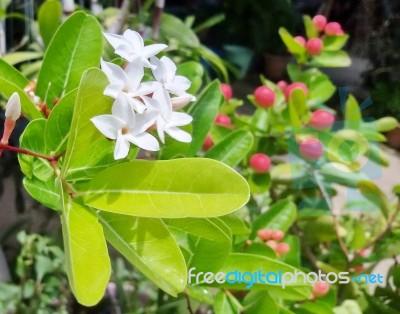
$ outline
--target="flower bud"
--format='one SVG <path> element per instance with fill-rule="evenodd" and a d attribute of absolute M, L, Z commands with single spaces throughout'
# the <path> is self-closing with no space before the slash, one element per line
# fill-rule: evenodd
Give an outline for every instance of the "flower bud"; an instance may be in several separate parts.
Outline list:
<path fill-rule="evenodd" d="M 21 113 L 21 107 L 20 98 L 18 94 L 15 91 L 9 99 L 6 106 L 5 117 L 15 121 L 20 117 Z"/>
<path fill-rule="evenodd" d="M 193 96 L 188 94 L 182 96 L 171 98 L 172 107 L 174 110 L 178 110 L 186 106 L 190 102 L 195 100 L 195 97 L 193 100 Z"/>

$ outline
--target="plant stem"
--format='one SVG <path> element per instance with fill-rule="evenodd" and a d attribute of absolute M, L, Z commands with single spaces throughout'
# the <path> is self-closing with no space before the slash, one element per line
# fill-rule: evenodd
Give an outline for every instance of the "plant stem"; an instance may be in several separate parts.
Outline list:
<path fill-rule="evenodd" d="M 194 312 L 191 306 L 191 304 L 190 299 L 188 293 L 186 288 L 185 295 L 187 305 L 187 309 L 190 314 L 194 314 Z"/>
<path fill-rule="evenodd" d="M 59 159 L 55 156 L 45 155 L 38 153 L 25 149 L 8 145 L 2 144 L 0 142 L 0 151 L 2 150 L 6 150 L 22 154 L 33 156 L 39 158 L 44 159 L 50 162 L 55 162 Z"/>
<path fill-rule="evenodd" d="M 115 20 L 114 22 L 107 30 L 108 33 L 120 34 L 123 28 L 123 26 L 127 19 L 129 14 L 131 1 L 129 0 L 124 0 L 121 5 L 120 12 L 118 16 Z"/>
<path fill-rule="evenodd" d="M 156 0 L 155 3 L 153 15 L 153 22 L 152 24 L 153 32 L 152 36 L 153 40 L 158 40 L 159 36 L 160 27 L 161 23 L 161 18 L 164 10 L 165 4 L 165 0 Z"/>

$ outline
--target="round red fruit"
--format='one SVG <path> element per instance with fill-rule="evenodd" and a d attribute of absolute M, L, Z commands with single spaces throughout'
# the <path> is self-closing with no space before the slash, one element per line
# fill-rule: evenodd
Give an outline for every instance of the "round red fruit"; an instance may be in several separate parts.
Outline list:
<path fill-rule="evenodd" d="M 286 81 L 282 80 L 280 81 L 277 82 L 278 89 L 279 88 L 283 91 L 281 92 L 285 92 L 285 89 L 288 87 L 288 83 Z"/>
<path fill-rule="evenodd" d="M 268 229 L 259 229 L 257 233 L 259 238 L 263 241 L 267 241 L 267 240 L 271 239 L 272 230 Z"/>
<path fill-rule="evenodd" d="M 313 22 L 315 26 L 318 31 L 323 31 L 327 23 L 327 18 L 325 16 L 321 15 L 317 15 L 313 18 Z"/>
<path fill-rule="evenodd" d="M 288 243 L 283 242 L 278 244 L 277 243 L 276 251 L 279 255 L 283 255 L 288 253 L 290 251 L 290 247 Z"/>
<path fill-rule="evenodd" d="M 266 243 L 267 247 L 268 246 L 275 251 L 277 247 L 278 243 L 274 240 L 268 240 Z"/>
<path fill-rule="evenodd" d="M 273 240 L 278 241 L 282 240 L 283 239 L 285 235 L 283 231 L 279 230 L 276 230 L 272 232 L 271 237 Z"/>
<path fill-rule="evenodd" d="M 318 55 L 321 53 L 323 47 L 323 43 L 321 39 L 319 38 L 313 38 L 309 40 L 308 40 L 306 44 L 306 49 L 309 55 L 313 56 Z"/>
<path fill-rule="evenodd" d="M 319 130 L 323 130 L 331 127 L 334 123 L 335 119 L 334 115 L 327 111 L 323 110 L 317 110 L 312 113 L 310 121 L 310 124 L 314 129 Z"/>
<path fill-rule="evenodd" d="M 270 170 L 271 166 L 271 162 L 269 157 L 266 155 L 261 153 L 257 153 L 257 154 L 252 155 L 250 159 L 250 165 L 253 170 L 257 173 L 263 174 L 261 173 L 266 173 Z"/>
<path fill-rule="evenodd" d="M 229 126 L 231 125 L 231 121 L 230 117 L 224 114 L 218 114 L 214 121 L 215 123 L 216 124 L 224 126 Z"/>
<path fill-rule="evenodd" d="M 230 100 L 231 99 L 233 95 L 233 91 L 231 86 L 230 85 L 225 83 L 221 83 L 220 85 L 220 89 L 223 95 L 226 100 Z"/>
<path fill-rule="evenodd" d="M 306 39 L 302 36 L 296 36 L 294 39 L 300 44 L 303 46 L 306 44 Z"/>
<path fill-rule="evenodd" d="M 326 295 L 329 291 L 329 284 L 325 282 L 316 282 L 313 286 L 313 295 L 316 297 L 322 297 Z"/>
<path fill-rule="evenodd" d="M 323 146 L 321 142 L 317 139 L 311 138 L 301 142 L 299 151 L 302 157 L 309 160 L 316 160 L 320 158 L 323 154 Z"/>
<path fill-rule="evenodd" d="M 344 34 L 344 33 L 340 24 L 336 22 L 330 22 L 326 24 L 325 29 L 325 34 L 329 36 L 335 36 Z"/>
<path fill-rule="evenodd" d="M 214 145 L 214 143 L 210 135 L 208 134 L 206 137 L 206 138 L 202 146 L 203 150 L 207 151 L 208 150 Z"/>
<path fill-rule="evenodd" d="M 275 93 L 273 90 L 266 86 L 259 86 L 254 92 L 254 96 L 256 104 L 263 108 L 267 108 L 272 106 L 274 104 L 275 100 Z"/>
<path fill-rule="evenodd" d="M 300 82 L 296 82 L 291 84 L 285 89 L 285 96 L 288 101 L 292 92 L 296 89 L 302 89 L 307 97 L 308 93 L 308 89 L 306 85 L 304 83 Z"/>

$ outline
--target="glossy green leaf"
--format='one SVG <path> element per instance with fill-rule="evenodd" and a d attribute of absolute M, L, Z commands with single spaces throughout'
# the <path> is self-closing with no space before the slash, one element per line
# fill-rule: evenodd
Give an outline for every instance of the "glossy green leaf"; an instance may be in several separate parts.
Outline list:
<path fill-rule="evenodd" d="M 228 277 L 229 283 L 228 281 L 222 284 L 214 283 L 212 285 L 217 287 L 236 290 L 244 290 L 248 287 L 253 290 L 268 290 L 269 293 L 275 296 L 284 298 L 288 300 L 303 300 L 309 298 L 311 295 L 311 285 L 302 283 L 300 277 L 298 282 L 287 282 L 284 290 L 278 282 L 278 272 L 287 273 L 294 273 L 298 269 L 274 259 L 257 255 L 238 253 L 231 253 L 228 257 L 224 265 L 220 270 L 220 272 L 224 272 Z M 240 273 L 248 273 L 252 274 L 260 272 L 267 274 L 267 278 L 264 277 L 265 284 L 258 280 L 252 285 L 253 281 L 247 276 L 246 282 L 235 282 L 235 275 L 237 280 Z M 233 274 L 228 273 L 233 272 Z"/>
<path fill-rule="evenodd" d="M 110 213 L 101 213 L 99 219 L 103 227 L 107 241 L 111 243 L 126 259 L 159 287 L 169 294 L 175 296 L 185 288 L 187 277 L 186 265 L 182 254 L 177 244 L 165 224 L 159 219 L 152 218 L 132 217 Z"/>
<path fill-rule="evenodd" d="M 81 83 L 78 88 L 71 126 L 69 127 L 74 131 L 69 134 L 66 154 L 65 154 L 62 172 L 68 180 L 85 180 L 90 179 L 93 175 L 106 168 L 111 164 L 115 163 L 113 156 L 115 142 L 107 139 L 98 131 L 90 120 L 92 117 L 103 114 L 109 114 L 111 110 L 113 99 L 103 95 L 103 91 L 108 84 L 108 81 L 104 73 L 98 69 L 90 69 L 83 75 Z"/>
<path fill-rule="evenodd" d="M 277 258 L 277 255 L 275 251 L 270 247 L 263 242 L 264 243 L 261 243 L 253 242 L 251 245 L 247 246 L 243 249 L 243 252 L 248 254 L 259 255 L 275 259 Z"/>
<path fill-rule="evenodd" d="M 207 86 L 198 99 L 190 108 L 189 113 L 193 118 L 192 127 L 193 125 L 192 141 L 186 156 L 194 156 L 201 147 L 205 139 L 210 127 L 218 113 L 220 104 L 222 100 L 222 95 L 220 91 L 219 83 L 218 81 L 214 81 Z"/>
<path fill-rule="evenodd" d="M 15 68 L 4 60 L 5 59 L 0 59 L 0 78 L 1 78 L 18 87 L 21 89 L 25 88 L 26 86 L 29 82 L 27 78 L 23 75 Z M 3 90 L 3 85 L 2 88 Z"/>
<path fill-rule="evenodd" d="M 15 65 L 19 63 L 20 63 L 37 59 L 43 57 L 43 52 L 31 51 L 17 51 L 19 52 L 14 52 L 7 54 L 6 54 L 1 58 L 5 61 L 11 65 Z"/>
<path fill-rule="evenodd" d="M 207 272 L 217 272 L 219 268 L 223 265 L 231 249 L 231 234 L 229 229 L 223 222 L 219 222 L 213 219 L 203 219 L 186 218 L 182 219 L 169 219 L 165 220 L 167 224 L 180 246 L 187 251 L 187 261 L 188 269 L 195 268 L 192 273 Z"/>
<path fill-rule="evenodd" d="M 294 38 L 285 28 L 281 27 L 279 30 L 279 33 L 282 39 L 282 40 L 288 49 L 292 54 L 299 55 L 304 55 L 306 52 L 305 47 L 296 41 Z"/>
<path fill-rule="evenodd" d="M 167 136 L 165 140 L 165 142 L 161 147 L 159 155 L 159 159 L 164 160 L 179 158 L 185 157 L 186 153 L 189 148 L 191 144 L 192 143 L 188 143 L 180 142 L 169 136 Z M 180 128 L 184 131 L 188 132 L 190 135 L 192 132 L 192 124 L 188 124 L 188 125 L 181 127 Z"/>
<path fill-rule="evenodd" d="M 255 238 L 259 229 L 263 229 L 280 230 L 286 232 L 291 226 L 295 222 L 297 215 L 297 210 L 296 205 L 292 202 L 288 200 L 281 200 L 274 204 L 265 212 L 260 215 L 254 220 L 253 224 L 253 228 L 252 232 L 251 239 Z"/>
<path fill-rule="evenodd" d="M 265 193 L 269 190 L 271 183 L 271 177 L 269 173 L 260 174 L 256 173 L 252 173 L 248 178 L 248 182 L 251 190 L 251 193 L 256 194 L 261 194 Z"/>
<path fill-rule="evenodd" d="M 253 145 L 253 136 L 251 132 L 243 130 L 238 130 L 231 133 L 219 142 L 206 152 L 205 157 L 217 160 L 223 162 L 229 166 L 234 167 L 238 165 L 247 155 L 251 149 Z"/>
<path fill-rule="evenodd" d="M 25 188 L 31 197 L 45 206 L 52 209 L 57 210 L 61 210 L 61 199 L 59 191 L 56 187 L 55 179 L 47 181 L 43 181 L 33 177 L 30 180 L 27 176 L 23 179 L 23 183 Z"/>
<path fill-rule="evenodd" d="M 369 150 L 366 155 L 366 157 L 370 159 L 372 161 L 380 165 L 385 167 L 389 166 L 389 158 L 384 152 L 379 145 L 376 145 L 372 143 L 370 143 Z"/>
<path fill-rule="evenodd" d="M 214 313 L 217 314 L 236 314 L 240 313 L 240 309 L 238 307 L 239 301 L 233 302 L 232 297 L 233 299 L 233 296 L 227 294 L 230 292 L 220 291 L 216 294 L 214 304 Z"/>
<path fill-rule="evenodd" d="M 204 70 L 203 66 L 199 63 L 194 61 L 189 61 L 179 64 L 177 67 L 177 72 L 175 72 L 179 75 L 182 75 L 186 77 L 190 80 L 191 84 L 190 88 L 186 91 L 191 94 L 196 94 L 202 84 L 202 79 L 204 75 Z"/>
<path fill-rule="evenodd" d="M 46 47 L 48 46 L 51 40 L 57 29 L 61 23 L 62 13 L 62 6 L 59 0 L 46 0 L 40 7 L 38 13 L 38 21 L 40 34 Z"/>
<path fill-rule="evenodd" d="M 302 165 L 298 163 L 283 163 L 274 166 L 271 171 L 271 177 L 273 181 L 273 182 L 282 183 L 289 183 L 298 180 L 302 178 L 306 175 L 306 171 L 303 165 Z"/>
<path fill-rule="evenodd" d="M 299 312 L 301 313 L 314 314 L 334 314 L 333 310 L 327 305 L 319 300 L 315 300 L 317 301 L 312 301 L 305 302 L 299 306 Z M 305 310 L 305 312 L 302 311 Z"/>
<path fill-rule="evenodd" d="M 318 37 L 319 33 L 315 26 L 314 22 L 312 20 L 309 15 L 304 15 L 303 18 L 303 20 L 307 37 L 309 39 Z"/>
<path fill-rule="evenodd" d="M 337 36 L 325 36 L 322 38 L 323 42 L 323 50 L 326 51 L 335 51 L 339 50 L 343 48 L 347 42 L 349 38 L 349 35 L 341 35 Z"/>
<path fill-rule="evenodd" d="M 195 47 L 199 47 L 200 43 L 197 35 L 178 18 L 170 14 L 163 13 L 162 17 L 160 29 L 160 37 L 167 41 L 175 40 L 181 45 L 194 48 Z"/>
<path fill-rule="evenodd" d="M 151 161 L 137 160 L 112 166 L 97 174 L 81 194 L 86 204 L 101 210 L 136 216 L 167 218 L 200 217 L 207 217 L 220 216 L 232 212 L 245 204 L 249 198 L 249 189 L 246 181 L 236 172 L 222 163 L 210 159 L 190 158 L 165 161 Z M 125 179 L 128 172 L 130 179 Z"/>
<path fill-rule="evenodd" d="M 267 291 L 250 291 L 244 299 L 243 304 L 244 305 L 246 314 L 266 314 L 264 313 L 273 314 L 279 314 L 279 310 L 278 306 L 276 302 L 270 295 Z"/>
<path fill-rule="evenodd" d="M 388 132 L 396 128 L 399 124 L 398 120 L 396 118 L 392 117 L 385 117 L 378 119 L 374 122 L 376 126 L 376 130 L 379 132 Z"/>
<path fill-rule="evenodd" d="M 74 202 L 69 198 L 64 201 L 61 218 L 66 262 L 66 268 L 70 286 L 79 303 L 86 306 L 92 306 L 98 303 L 102 299 L 111 274 L 111 265 L 105 240 L 102 227 L 94 211 L 88 209 Z"/>
<path fill-rule="evenodd" d="M 218 75 L 222 75 L 222 77 L 219 77 L 224 81 L 229 81 L 229 77 L 227 69 L 220 57 L 214 52 L 210 49 L 208 48 L 204 45 L 200 45 L 197 49 L 198 52 L 205 61 L 208 62 Z"/>
<path fill-rule="evenodd" d="M 345 106 L 345 128 L 348 128 L 356 130 L 359 129 L 360 126 L 362 122 L 361 110 L 360 109 L 357 101 L 354 97 L 353 95 L 349 95 Z"/>
<path fill-rule="evenodd" d="M 355 220 L 352 225 L 352 238 L 350 244 L 351 249 L 356 250 L 362 249 L 367 243 L 366 231 L 363 226 L 361 222 L 357 220 Z"/>
<path fill-rule="evenodd" d="M 322 67 L 347 67 L 351 65 L 351 60 L 348 54 L 344 51 L 323 51 L 320 55 L 314 56 L 310 62 L 309 61 L 309 65 L 313 66 Z"/>
<path fill-rule="evenodd" d="M 45 139 L 47 150 L 55 153 L 56 155 L 66 150 L 68 141 L 68 137 L 71 125 L 73 113 L 74 108 L 77 94 L 77 88 L 63 97 L 52 110 L 48 118 L 46 126 L 45 134 Z"/>
<path fill-rule="evenodd" d="M 388 218 L 390 210 L 390 203 L 387 197 L 383 191 L 376 185 L 373 182 L 369 181 L 362 181 L 358 183 L 358 187 L 362 195 L 365 197 L 380 209 L 385 218 Z"/>
<path fill-rule="evenodd" d="M 347 186 L 356 188 L 358 186 L 359 182 L 365 180 L 369 180 L 365 174 L 358 172 L 354 172 L 346 166 L 335 162 L 330 162 L 332 163 L 327 163 L 322 166 L 320 172 L 323 177 L 325 181 L 330 182 L 341 184 Z"/>
<path fill-rule="evenodd" d="M 77 87 L 85 70 L 91 67 L 98 67 L 102 53 L 103 41 L 101 28 L 95 17 L 86 14 L 81 11 L 71 15 L 58 29 L 45 54 L 42 67 L 38 77 L 36 93 L 41 99 L 45 101 L 49 107 L 52 107 L 53 100 L 57 97 L 61 97 L 63 93 L 67 93 Z"/>
<path fill-rule="evenodd" d="M 247 222 L 236 214 L 237 213 L 232 213 L 230 214 L 218 217 L 218 219 L 222 220 L 229 228 L 234 235 L 247 235 L 250 233 L 250 229 Z"/>
<path fill-rule="evenodd" d="M 311 78 L 309 83 L 308 85 L 310 90 L 309 93 L 309 98 L 320 103 L 321 103 L 325 102 L 331 98 L 336 91 L 336 88 L 329 78 L 329 77 L 321 73 L 322 74 Z"/>

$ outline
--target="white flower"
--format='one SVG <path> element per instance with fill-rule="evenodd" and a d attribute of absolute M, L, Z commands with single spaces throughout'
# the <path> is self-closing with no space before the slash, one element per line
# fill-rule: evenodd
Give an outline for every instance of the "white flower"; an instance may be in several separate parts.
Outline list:
<path fill-rule="evenodd" d="M 130 143 L 134 144 L 143 149 L 151 151 L 159 151 L 159 144 L 155 137 L 150 134 L 145 132 L 150 126 L 154 124 L 156 117 L 156 112 L 147 112 L 147 111 L 142 114 L 136 114 L 123 96 L 119 96 L 115 101 L 112 108 L 112 114 L 99 115 L 92 118 L 91 120 L 99 131 L 105 136 L 110 139 L 116 140 L 116 143 L 114 151 L 114 159 L 120 159 L 124 158 L 128 155 Z"/>
<path fill-rule="evenodd" d="M 177 68 L 173 61 L 169 58 L 164 56 L 160 59 L 153 57 L 151 59 L 151 63 L 157 67 L 152 69 L 153 74 L 157 81 L 161 83 L 162 85 L 168 92 L 177 96 L 190 96 L 193 101 L 195 100 L 195 97 L 185 92 L 190 87 L 191 83 L 185 76 L 176 75 Z"/>
<path fill-rule="evenodd" d="M 106 75 L 110 83 L 104 91 L 104 95 L 112 97 L 115 99 L 122 94 L 135 111 L 142 113 L 146 108 L 145 106 L 137 97 L 150 94 L 160 86 L 155 82 L 147 82 L 141 83 L 144 73 L 143 68 L 138 64 L 132 63 L 128 64 L 125 70 L 115 64 L 101 60 L 101 66 L 102 70 Z"/>
<path fill-rule="evenodd" d="M 164 100 L 169 99 L 169 97 L 164 89 L 160 89 L 155 91 L 152 98 L 147 97 L 143 97 L 143 101 L 144 100 L 150 112 L 157 112 L 156 121 L 156 126 L 158 135 L 160 139 L 164 144 L 165 140 L 165 132 L 173 138 L 181 142 L 185 142 L 186 143 L 191 142 L 192 138 L 190 134 L 178 128 L 178 127 L 186 125 L 192 122 L 192 117 L 185 113 L 172 111 L 171 104 L 166 104 Z"/>
<path fill-rule="evenodd" d="M 6 105 L 5 116 L 5 117 L 15 121 L 20 117 L 21 113 L 21 104 L 19 94 L 16 92 L 14 92 L 9 99 Z"/>
<path fill-rule="evenodd" d="M 151 57 L 155 55 L 166 48 L 168 46 L 164 44 L 155 44 L 149 45 L 145 47 L 143 40 L 139 33 L 128 29 L 124 32 L 122 36 L 114 34 L 104 33 L 104 35 L 108 41 L 113 47 L 115 49 L 115 53 L 117 54 L 129 62 L 137 63 L 144 67 L 154 68 L 154 66 L 147 60 Z"/>

